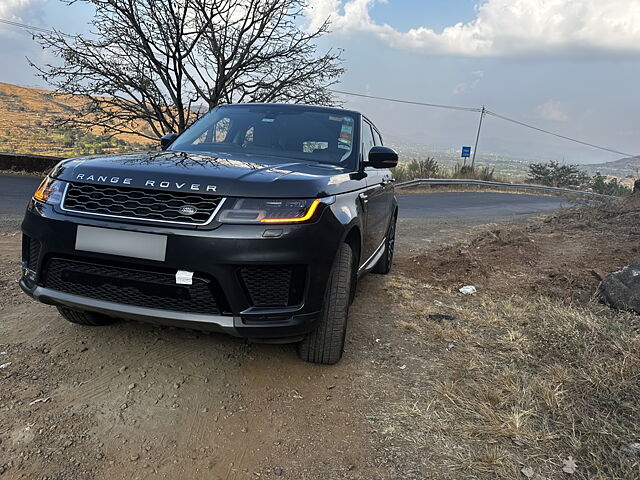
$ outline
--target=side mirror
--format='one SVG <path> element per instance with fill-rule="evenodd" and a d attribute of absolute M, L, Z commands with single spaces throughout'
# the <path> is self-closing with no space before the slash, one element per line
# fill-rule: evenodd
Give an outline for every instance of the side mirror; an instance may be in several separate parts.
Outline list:
<path fill-rule="evenodd" d="M 163 150 L 165 150 L 178 138 L 179 134 L 175 133 L 170 133 L 162 136 L 160 142 L 162 151 Z"/>
<path fill-rule="evenodd" d="M 398 162 L 398 155 L 392 148 L 381 146 L 375 146 L 371 148 L 368 156 L 368 160 L 365 164 L 365 166 L 382 169 L 387 168 L 393 168 L 397 166 Z"/>

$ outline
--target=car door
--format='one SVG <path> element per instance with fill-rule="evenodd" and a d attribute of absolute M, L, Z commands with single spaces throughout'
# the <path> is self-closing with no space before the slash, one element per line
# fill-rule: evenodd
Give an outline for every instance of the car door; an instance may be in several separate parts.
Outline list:
<path fill-rule="evenodd" d="M 390 220 L 394 210 L 395 202 L 394 180 L 392 171 L 388 169 L 378 169 L 378 171 L 382 176 L 382 181 L 385 209 L 385 217 L 386 226 L 383 232 L 383 236 L 386 236 Z M 373 129 L 374 141 L 376 146 L 384 146 L 381 134 L 372 123 Z"/>
<path fill-rule="evenodd" d="M 365 262 L 372 258 L 377 252 L 383 242 L 386 231 L 387 221 L 387 201 L 385 193 L 385 176 L 391 177 L 388 170 L 381 170 L 366 166 L 364 170 L 366 177 L 366 190 L 360 194 L 366 216 L 365 223 L 365 229 L 363 251 L 364 252 L 363 259 Z M 362 149 L 363 161 L 367 160 L 370 149 L 375 145 L 374 130 L 370 122 L 363 118 L 361 130 L 362 132 Z"/>

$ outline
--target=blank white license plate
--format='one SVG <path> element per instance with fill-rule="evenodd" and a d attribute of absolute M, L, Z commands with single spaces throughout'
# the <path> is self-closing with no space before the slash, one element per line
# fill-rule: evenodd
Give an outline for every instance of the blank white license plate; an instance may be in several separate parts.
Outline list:
<path fill-rule="evenodd" d="M 76 250 L 124 256 L 142 259 L 161 261 L 165 261 L 167 236 L 119 230 L 82 226 L 78 226 L 77 230 L 75 248 Z"/>

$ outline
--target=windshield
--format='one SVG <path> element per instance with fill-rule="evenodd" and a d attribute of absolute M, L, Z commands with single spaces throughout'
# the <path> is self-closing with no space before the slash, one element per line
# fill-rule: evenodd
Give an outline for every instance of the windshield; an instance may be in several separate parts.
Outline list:
<path fill-rule="evenodd" d="M 188 129 L 171 145 L 170 150 L 219 154 L 242 154 L 265 155 L 312 162 L 327 163 L 349 168 L 355 164 L 354 131 L 356 122 L 354 117 L 339 110 L 323 110 L 300 106 L 256 105 L 237 105 L 219 107 L 210 112 Z"/>

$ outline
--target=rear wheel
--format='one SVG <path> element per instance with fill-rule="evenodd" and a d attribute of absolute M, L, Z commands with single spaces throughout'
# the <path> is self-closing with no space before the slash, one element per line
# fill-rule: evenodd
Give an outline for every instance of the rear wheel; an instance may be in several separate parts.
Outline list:
<path fill-rule="evenodd" d="M 339 249 L 333 268 L 325 296 L 321 320 L 317 329 L 309 334 L 298 346 L 298 353 L 301 359 L 309 362 L 323 364 L 336 364 L 341 358 L 343 353 L 347 326 L 347 321 L 352 285 L 353 253 L 351 247 L 347 244 L 343 244 Z"/>
<path fill-rule="evenodd" d="M 392 264 L 394 252 L 397 216 L 394 215 L 390 224 L 385 242 L 385 252 L 384 254 L 372 269 L 372 273 L 385 274 L 390 272 Z"/>
<path fill-rule="evenodd" d="M 59 306 L 57 308 L 61 316 L 72 323 L 88 326 L 102 326 L 111 324 L 117 322 L 118 319 L 101 314 L 93 312 L 74 310 L 67 307 Z"/>

